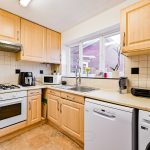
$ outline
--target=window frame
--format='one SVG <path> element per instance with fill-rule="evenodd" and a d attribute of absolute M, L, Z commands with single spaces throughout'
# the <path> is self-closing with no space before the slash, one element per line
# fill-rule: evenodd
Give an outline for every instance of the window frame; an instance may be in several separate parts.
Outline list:
<path fill-rule="evenodd" d="M 114 31 L 108 33 L 108 32 L 102 34 L 97 36 L 86 39 L 79 42 L 75 44 L 71 44 L 69 47 L 68 52 L 67 63 L 68 61 L 67 68 L 70 68 L 68 69 L 67 70 L 67 76 L 74 77 L 75 77 L 75 73 L 72 73 L 71 70 L 70 66 L 71 64 L 70 59 L 71 53 L 70 48 L 72 47 L 79 46 L 79 64 L 81 67 L 81 77 L 87 77 L 87 75 L 85 74 L 83 74 L 83 50 L 82 46 L 84 42 L 89 41 L 93 39 L 99 38 L 100 42 L 99 41 L 100 46 L 99 53 L 99 69 L 97 70 L 102 71 L 104 72 L 105 70 L 105 52 L 104 48 L 105 50 L 104 39 L 106 38 L 117 34 L 121 34 L 120 33 L 119 29 Z M 95 74 L 89 74 L 88 77 L 95 77 Z M 123 67 L 123 71 L 124 73 L 124 69 Z"/>

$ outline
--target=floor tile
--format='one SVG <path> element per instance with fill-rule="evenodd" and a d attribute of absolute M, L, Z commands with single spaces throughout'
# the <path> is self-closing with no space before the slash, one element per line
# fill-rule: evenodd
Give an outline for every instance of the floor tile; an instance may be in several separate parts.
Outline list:
<path fill-rule="evenodd" d="M 25 133 L 10 140 L 4 142 L 0 144 L 0 150 L 83 150 L 83 149 L 79 147 L 79 145 L 74 142 L 63 134 L 57 130 L 50 126 L 45 124 L 37 128 L 31 130 Z"/>

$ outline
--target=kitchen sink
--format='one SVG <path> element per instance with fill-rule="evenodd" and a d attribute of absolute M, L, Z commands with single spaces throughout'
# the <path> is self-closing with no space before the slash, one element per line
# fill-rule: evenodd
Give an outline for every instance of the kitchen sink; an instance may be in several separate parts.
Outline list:
<path fill-rule="evenodd" d="M 51 86 L 53 87 L 61 89 L 69 90 L 81 92 L 89 92 L 97 89 L 95 89 L 95 88 L 83 86 L 78 86 L 64 85 L 53 85 L 55 86 Z"/>
<path fill-rule="evenodd" d="M 95 89 L 95 88 L 83 86 L 78 86 L 74 87 L 68 89 L 71 90 L 81 92 L 89 92 L 97 89 Z"/>
<path fill-rule="evenodd" d="M 68 90 L 74 87 L 75 86 L 65 85 L 54 85 L 51 87 L 55 87 L 56 88 Z"/>

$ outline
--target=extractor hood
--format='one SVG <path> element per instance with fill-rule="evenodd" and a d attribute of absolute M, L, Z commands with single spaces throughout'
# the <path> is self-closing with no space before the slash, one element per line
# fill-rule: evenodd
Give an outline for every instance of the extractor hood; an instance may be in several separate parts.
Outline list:
<path fill-rule="evenodd" d="M 13 52 L 15 53 L 21 51 L 22 49 L 22 45 L 18 43 L 8 42 L 9 41 L 0 40 L 0 51 Z"/>

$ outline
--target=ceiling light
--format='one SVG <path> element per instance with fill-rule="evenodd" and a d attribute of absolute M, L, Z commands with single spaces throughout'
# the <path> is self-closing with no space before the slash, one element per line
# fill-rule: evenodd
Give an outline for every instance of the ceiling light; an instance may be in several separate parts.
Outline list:
<path fill-rule="evenodd" d="M 31 1 L 32 0 L 20 0 L 20 5 L 24 7 L 27 7 Z"/>

